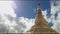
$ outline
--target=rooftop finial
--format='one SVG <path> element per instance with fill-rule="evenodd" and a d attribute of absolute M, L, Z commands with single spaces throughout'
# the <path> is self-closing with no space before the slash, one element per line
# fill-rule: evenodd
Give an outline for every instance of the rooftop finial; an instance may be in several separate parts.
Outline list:
<path fill-rule="evenodd" d="M 38 5 L 40 8 L 40 0 L 38 0 Z"/>
<path fill-rule="evenodd" d="M 40 0 L 38 0 L 38 6 L 37 10 L 40 9 Z"/>
<path fill-rule="evenodd" d="M 37 11 L 37 15 L 38 17 L 42 16 L 42 14 L 40 4 L 40 0 L 38 0 L 38 4 Z"/>
<path fill-rule="evenodd" d="M 38 3 L 40 3 L 40 0 L 38 0 Z"/>

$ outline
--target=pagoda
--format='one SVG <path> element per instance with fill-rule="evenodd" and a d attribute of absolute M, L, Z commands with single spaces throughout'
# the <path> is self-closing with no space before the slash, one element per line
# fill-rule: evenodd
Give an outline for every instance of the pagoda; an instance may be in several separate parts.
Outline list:
<path fill-rule="evenodd" d="M 30 30 L 29 30 L 24 34 L 60 34 L 58 33 L 50 27 L 49 27 L 48 23 L 44 18 L 42 15 L 40 4 L 40 0 L 38 1 L 37 12 L 35 20 L 35 25 L 32 26 Z"/>

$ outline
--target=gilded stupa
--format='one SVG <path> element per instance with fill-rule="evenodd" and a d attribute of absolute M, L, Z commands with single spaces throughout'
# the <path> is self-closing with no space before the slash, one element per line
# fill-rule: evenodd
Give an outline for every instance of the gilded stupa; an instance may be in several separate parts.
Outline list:
<path fill-rule="evenodd" d="M 35 25 L 31 27 L 32 28 L 25 33 L 26 34 L 60 34 L 58 33 L 50 27 L 49 27 L 48 23 L 44 18 L 42 15 L 40 4 L 40 0 L 38 2 L 37 12 L 35 20 Z"/>

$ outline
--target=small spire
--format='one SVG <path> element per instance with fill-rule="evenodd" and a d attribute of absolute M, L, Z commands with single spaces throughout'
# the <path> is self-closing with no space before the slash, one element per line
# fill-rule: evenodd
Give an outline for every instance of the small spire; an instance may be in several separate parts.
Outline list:
<path fill-rule="evenodd" d="M 38 4 L 37 11 L 37 17 L 43 16 L 42 15 L 40 3 L 40 0 L 38 0 Z"/>
<path fill-rule="evenodd" d="M 40 9 L 40 0 L 38 0 L 38 6 L 37 10 Z"/>
<path fill-rule="evenodd" d="M 38 5 L 40 5 L 40 0 L 38 0 Z"/>

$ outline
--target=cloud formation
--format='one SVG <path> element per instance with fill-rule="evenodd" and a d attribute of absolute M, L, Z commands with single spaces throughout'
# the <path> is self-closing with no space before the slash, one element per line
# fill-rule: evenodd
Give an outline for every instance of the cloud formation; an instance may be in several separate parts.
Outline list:
<path fill-rule="evenodd" d="M 52 15 L 48 18 L 46 17 L 49 17 L 45 15 L 47 15 L 47 10 L 43 11 L 42 12 L 44 17 L 48 23 L 52 22 L 53 24 L 54 25 L 50 28 L 52 28 L 58 32 L 60 32 L 60 24 L 59 26 L 60 22 L 60 1 L 52 0 L 50 1 L 51 7 L 51 11 L 50 15 Z"/>
<path fill-rule="evenodd" d="M 56 1 L 53 3 L 52 1 L 51 7 L 51 11 L 52 17 L 51 15 L 52 20 L 53 21 L 51 22 L 55 24 L 51 27 L 55 29 L 56 29 L 57 32 L 60 32 L 60 24 L 59 26 L 60 22 L 60 1 Z M 56 15 L 57 13 L 57 17 Z"/>
<path fill-rule="evenodd" d="M 14 2 L 15 1 L 0 1 L 0 32 L 6 32 L 8 31 L 6 30 L 10 30 L 8 32 L 10 33 L 20 33 L 25 32 L 31 28 L 32 25 L 33 27 L 35 19 L 30 19 L 25 17 L 21 17 L 17 18 L 16 13 L 14 11 L 14 7 L 13 6 L 17 7 L 16 6 Z M 54 23 L 53 24 L 52 28 L 56 30 L 58 32 L 60 32 L 60 24 L 59 26 L 60 22 L 60 1 L 56 1 L 56 2 L 51 1 L 51 14 L 50 12 L 51 17 L 47 18 L 49 16 L 45 16 L 47 15 L 47 10 L 43 11 L 42 12 L 43 15 L 46 20 L 47 22 L 48 20 L 48 24 L 50 22 Z M 57 15 L 57 16 L 54 15 L 58 14 Z M 54 5 L 55 4 L 57 5 Z M 9 8 L 9 9 L 8 10 L 8 8 Z"/>
<path fill-rule="evenodd" d="M 21 33 L 25 32 L 29 29 L 30 29 L 31 26 L 34 25 L 34 20 L 36 19 L 31 19 L 23 17 L 21 17 L 17 18 L 16 13 L 14 11 L 15 6 L 16 8 L 16 3 L 15 5 L 14 1 L 0 1 L 0 32 L 5 33 L 7 33 L 8 30 L 8 33 Z"/>

